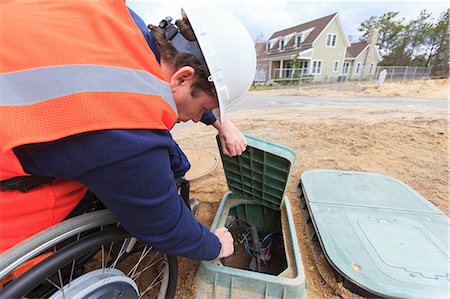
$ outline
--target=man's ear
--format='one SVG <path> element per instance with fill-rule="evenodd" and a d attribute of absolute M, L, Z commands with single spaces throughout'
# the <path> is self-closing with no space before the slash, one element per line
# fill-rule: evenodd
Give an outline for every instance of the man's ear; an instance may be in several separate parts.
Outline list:
<path fill-rule="evenodd" d="M 194 79 L 195 75 L 195 71 L 192 67 L 188 66 L 184 66 L 179 69 L 173 73 L 170 79 L 170 84 L 173 88 L 175 87 L 184 85 L 190 82 Z"/>

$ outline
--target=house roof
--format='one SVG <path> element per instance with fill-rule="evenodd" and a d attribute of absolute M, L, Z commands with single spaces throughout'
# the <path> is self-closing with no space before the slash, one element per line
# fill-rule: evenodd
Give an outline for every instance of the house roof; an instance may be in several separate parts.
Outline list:
<path fill-rule="evenodd" d="M 349 59 L 358 57 L 361 53 L 368 45 L 368 43 L 366 42 L 359 42 L 355 43 L 352 43 L 350 47 L 347 48 L 346 55 L 345 57 Z"/>
<path fill-rule="evenodd" d="M 273 33 L 269 40 L 296 32 L 301 32 L 309 29 L 314 28 L 302 43 L 306 44 L 314 42 L 314 41 L 328 24 L 338 13 L 335 13 L 330 15 L 314 20 L 289 28 L 278 31 Z"/>
<path fill-rule="evenodd" d="M 262 60 L 266 60 L 281 59 L 285 59 L 289 60 L 292 59 L 293 51 L 284 51 L 278 52 L 279 51 L 271 53 L 270 54 L 263 58 L 260 59 Z M 312 45 L 310 43 L 310 45 L 303 47 L 300 50 L 300 55 L 306 51 L 312 49 Z M 299 53 L 297 48 L 295 54 Z M 302 57 L 299 58 L 302 59 Z"/>

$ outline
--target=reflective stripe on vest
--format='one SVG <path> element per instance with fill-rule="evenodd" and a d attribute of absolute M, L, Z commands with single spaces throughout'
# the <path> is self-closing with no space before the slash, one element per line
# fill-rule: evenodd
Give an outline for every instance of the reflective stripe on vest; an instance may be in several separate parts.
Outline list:
<path fill-rule="evenodd" d="M 0 34 L 1 38 L 0 59 L 0 181 L 26 174 L 12 149 L 25 144 L 48 142 L 84 132 L 113 129 L 146 129 L 169 130 L 177 120 L 177 113 L 169 85 L 154 55 L 141 32 L 130 15 L 124 0 L 74 0 L 66 1 L 44 0 L 23 0 L 18 1 L 0 1 L 0 10 L 5 13 L 0 16 Z M 51 183 L 24 193 L 17 191 L 5 191 L 1 193 L 0 208 L 0 252 L 36 233 L 64 219 L 78 203 L 87 189 L 77 182 L 55 179 Z"/>
<path fill-rule="evenodd" d="M 177 118 L 177 111 L 169 85 L 154 55 L 141 32 L 130 15 L 124 1 L 100 0 L 93 1 L 77 0 L 59 2 L 26 0 L 2 3 L 0 7 L 9 13 L 0 18 L 0 35 L 3 43 L 0 49 L 0 143 L 3 154 L 15 147 L 25 144 L 51 141 L 72 135 L 90 131 L 113 129 L 171 129 Z M 6 167 L 8 171 L 17 172 L 15 167 Z M 28 22 L 39 25 L 29 27 Z M 17 17 L 26 21 L 18 21 Z"/>
<path fill-rule="evenodd" d="M 55 98 L 83 92 L 128 92 L 153 95 L 160 95 L 176 113 L 177 110 L 169 84 L 148 72 L 119 67 L 96 65 L 66 65 L 60 66 L 45 67 L 3 74 L 0 74 L 0 87 L 1 93 L 0 104 L 4 106 L 16 106 L 29 105 Z"/>

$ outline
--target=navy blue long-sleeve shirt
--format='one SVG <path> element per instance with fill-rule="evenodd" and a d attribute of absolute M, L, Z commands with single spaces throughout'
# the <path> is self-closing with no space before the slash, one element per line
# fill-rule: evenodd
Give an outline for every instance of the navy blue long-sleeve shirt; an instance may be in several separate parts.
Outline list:
<path fill-rule="evenodd" d="M 217 257 L 221 248 L 218 238 L 205 227 L 195 220 L 179 195 L 171 166 L 175 160 L 173 154 L 175 144 L 168 130 L 103 130 L 74 135 L 51 142 L 23 145 L 13 150 L 27 173 L 65 178 L 80 182 L 93 192 L 118 219 L 127 231 L 139 239 L 168 254 L 179 255 L 191 258 L 209 260 Z M 143 22 L 137 15 L 130 11 L 130 13 L 143 33 L 150 47 L 154 50 L 150 33 L 142 28 Z"/>

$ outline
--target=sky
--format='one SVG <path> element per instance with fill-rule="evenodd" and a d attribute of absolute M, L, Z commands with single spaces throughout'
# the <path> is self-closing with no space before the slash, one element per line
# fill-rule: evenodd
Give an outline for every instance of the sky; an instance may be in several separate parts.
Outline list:
<path fill-rule="evenodd" d="M 405 18 L 405 22 L 419 16 L 421 10 L 426 9 L 435 20 L 439 18 L 440 14 L 449 8 L 449 1 L 430 1 L 426 0 L 394 1 L 284 1 L 271 0 L 273 1 L 253 0 L 236 1 L 212 0 L 207 1 L 201 0 L 182 1 L 176 0 L 154 1 L 136 0 L 132 1 L 128 0 L 127 5 L 132 9 L 147 23 L 158 24 L 160 20 L 167 16 L 171 16 L 175 19 L 180 18 L 180 8 L 185 6 L 196 7 L 213 6 L 225 9 L 238 18 L 249 31 L 253 39 L 267 40 L 274 32 L 338 12 L 345 30 L 351 41 L 358 41 L 361 34 L 357 29 L 361 22 L 373 16 L 381 16 L 388 11 L 399 12 L 399 18 Z"/>

